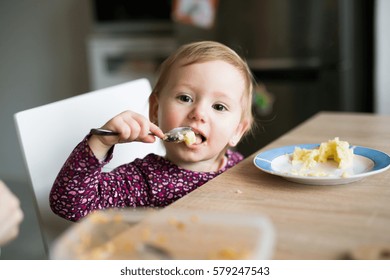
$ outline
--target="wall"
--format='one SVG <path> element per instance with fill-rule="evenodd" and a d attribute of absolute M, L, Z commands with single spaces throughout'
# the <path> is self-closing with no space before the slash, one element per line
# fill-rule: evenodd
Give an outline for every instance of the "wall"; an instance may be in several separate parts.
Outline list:
<path fill-rule="evenodd" d="M 375 66 L 375 112 L 382 114 L 390 114 L 390 41 L 390 31 L 389 33 L 390 25 L 390 1 L 386 0 L 376 0 L 376 14 L 377 16 L 375 21 L 376 27 L 376 35 Z"/>
<path fill-rule="evenodd" d="M 12 115 L 17 112 L 88 91 L 89 87 L 87 67 L 86 38 L 91 28 L 91 16 L 90 1 L 68 0 L 16 0 L 0 0 L 0 7 L 0 125 L 1 129 L 0 146 L 0 177 L 4 180 L 17 180 L 28 181 L 22 157 L 20 151 Z"/>

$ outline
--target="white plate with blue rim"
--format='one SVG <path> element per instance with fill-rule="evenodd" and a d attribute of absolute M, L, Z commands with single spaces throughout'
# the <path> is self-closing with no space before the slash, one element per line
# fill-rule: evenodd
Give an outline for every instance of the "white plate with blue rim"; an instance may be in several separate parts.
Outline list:
<path fill-rule="evenodd" d="M 325 163 L 319 163 L 312 169 L 302 172 L 299 165 L 292 165 L 291 160 L 291 155 L 296 147 L 304 149 L 316 149 L 321 144 L 300 144 L 298 145 L 287 146 L 271 149 L 260 153 L 255 156 L 253 162 L 256 167 L 267 173 L 279 176 L 289 181 L 303 184 L 316 185 L 334 185 L 345 184 L 357 181 L 369 176 L 386 171 L 390 166 L 390 156 L 382 151 L 377 150 L 360 146 L 353 146 L 354 157 L 352 166 L 343 170 L 337 167 L 337 164 L 331 160 Z"/>

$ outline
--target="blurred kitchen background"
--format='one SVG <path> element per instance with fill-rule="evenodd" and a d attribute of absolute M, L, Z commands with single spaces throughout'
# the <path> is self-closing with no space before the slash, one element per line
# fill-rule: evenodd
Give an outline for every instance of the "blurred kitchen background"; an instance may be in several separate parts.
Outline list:
<path fill-rule="evenodd" d="M 169 0 L 147 1 L 101 0 L 0 0 L 0 113 L 1 130 L 0 147 L 0 176 L 21 199 L 26 216 L 18 239 L 3 248 L 0 258 L 11 259 L 15 258 L 32 259 L 45 258 L 36 215 L 33 209 L 34 200 L 16 134 L 13 117 L 16 112 L 134 79 L 146 77 L 153 83 L 157 66 L 180 44 L 197 40 L 216 40 L 228 45 L 246 58 L 258 82 L 253 107 L 257 120 L 258 128 L 254 134 L 239 145 L 238 150 L 248 156 L 319 111 L 325 110 L 334 111 L 374 112 L 380 114 L 390 114 L 390 13 L 390 0 L 261 0 L 177 1 L 189 5 L 177 10 L 176 16 L 172 17 L 173 1 Z"/>

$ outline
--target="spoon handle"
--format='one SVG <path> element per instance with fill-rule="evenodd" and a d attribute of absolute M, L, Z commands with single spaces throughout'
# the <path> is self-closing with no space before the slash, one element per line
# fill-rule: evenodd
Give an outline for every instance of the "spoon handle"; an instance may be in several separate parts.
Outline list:
<path fill-rule="evenodd" d="M 94 128 L 90 130 L 90 134 L 94 135 L 107 136 L 117 136 L 120 134 L 117 132 L 105 129 L 99 128 Z"/>
<path fill-rule="evenodd" d="M 94 135 L 105 136 L 118 136 L 119 134 L 118 132 L 109 130 L 107 129 L 98 128 L 94 128 L 90 130 L 90 134 Z M 153 133 L 149 133 L 149 135 L 151 135 L 155 136 L 155 134 Z M 165 140 L 165 139 L 166 138 L 162 139 Z"/>
<path fill-rule="evenodd" d="M 179 143 L 184 141 L 184 137 L 182 133 L 181 133 L 177 130 L 173 130 L 167 133 L 166 133 L 164 138 L 162 138 L 163 141 L 168 142 Z M 90 134 L 94 135 L 105 136 L 117 136 L 120 134 L 117 132 L 100 128 L 94 128 L 90 130 Z M 183 127 L 185 128 L 181 128 L 179 129 L 191 130 L 191 128 Z M 155 136 L 155 134 L 151 133 L 148 134 Z"/>

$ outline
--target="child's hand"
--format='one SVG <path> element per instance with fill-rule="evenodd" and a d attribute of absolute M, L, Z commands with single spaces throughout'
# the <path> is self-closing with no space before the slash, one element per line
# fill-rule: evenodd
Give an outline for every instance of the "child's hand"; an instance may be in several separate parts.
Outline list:
<path fill-rule="evenodd" d="M 147 118 L 140 114 L 130 111 L 125 111 L 108 121 L 102 128 L 114 131 L 119 133 L 119 136 L 102 136 L 92 135 L 89 140 L 89 144 L 96 157 L 101 159 L 104 158 L 110 148 L 117 143 L 123 143 L 135 141 L 138 141 L 146 143 L 151 143 L 155 142 L 155 136 L 163 139 L 164 134 L 158 126 L 150 122 Z M 155 134 L 153 136 L 149 133 Z"/>

